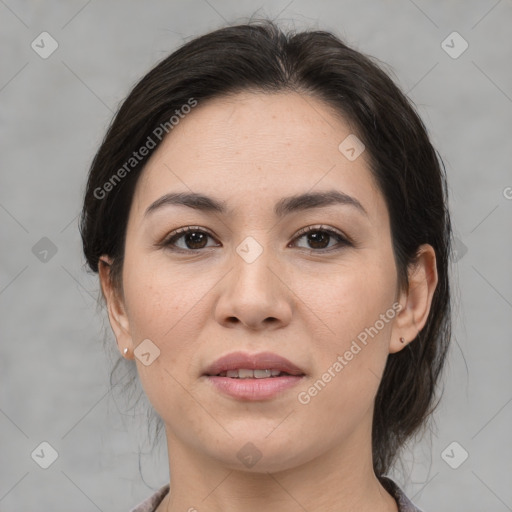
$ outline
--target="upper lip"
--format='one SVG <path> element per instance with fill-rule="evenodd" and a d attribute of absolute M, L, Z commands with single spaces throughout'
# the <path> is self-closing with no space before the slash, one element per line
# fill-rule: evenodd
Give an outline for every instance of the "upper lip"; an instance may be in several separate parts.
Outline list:
<path fill-rule="evenodd" d="M 204 370 L 204 375 L 215 376 L 225 371 L 240 369 L 273 369 L 293 375 L 305 375 L 302 370 L 286 358 L 270 352 L 263 352 L 255 354 L 250 354 L 242 352 L 233 352 L 218 359 Z"/>

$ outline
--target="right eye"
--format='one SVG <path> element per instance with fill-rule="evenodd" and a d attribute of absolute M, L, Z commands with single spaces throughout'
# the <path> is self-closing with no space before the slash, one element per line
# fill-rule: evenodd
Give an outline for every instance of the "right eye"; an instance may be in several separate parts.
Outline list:
<path fill-rule="evenodd" d="M 172 251 L 176 250 L 179 251 L 190 252 L 200 250 L 211 246 L 204 245 L 207 241 L 208 237 L 213 238 L 211 234 L 199 227 L 193 226 L 188 226 L 186 227 L 177 229 L 170 234 L 160 245 L 164 247 L 168 248 Z M 181 247 L 175 244 L 182 239 L 183 243 Z"/>

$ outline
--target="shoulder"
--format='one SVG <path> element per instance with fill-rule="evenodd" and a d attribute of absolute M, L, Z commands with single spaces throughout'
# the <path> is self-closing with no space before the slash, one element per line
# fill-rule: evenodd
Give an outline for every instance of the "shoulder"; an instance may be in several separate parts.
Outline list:
<path fill-rule="evenodd" d="M 409 498 L 405 494 L 399 486 L 392 480 L 390 478 L 381 476 L 379 479 L 381 483 L 388 492 L 394 497 L 396 501 L 398 506 L 399 512 L 423 512 L 422 510 L 415 506 Z"/>
<path fill-rule="evenodd" d="M 169 491 L 170 486 L 167 484 L 160 488 L 152 495 L 146 499 L 138 505 L 130 510 L 130 512 L 154 512 L 158 506 L 162 501 Z"/>

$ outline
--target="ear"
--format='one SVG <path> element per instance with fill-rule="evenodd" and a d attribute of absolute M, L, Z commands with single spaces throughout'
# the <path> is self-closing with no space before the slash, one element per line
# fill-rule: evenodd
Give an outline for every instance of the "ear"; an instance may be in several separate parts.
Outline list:
<path fill-rule="evenodd" d="M 107 306 L 110 325 L 116 337 L 118 348 L 123 357 L 131 358 L 134 349 L 133 342 L 130 332 L 130 328 L 125 306 L 123 300 L 119 297 L 117 292 L 113 285 L 110 274 L 112 262 L 111 258 L 103 254 L 99 260 L 98 268 L 101 287 Z M 126 356 L 122 353 L 125 348 L 129 349 Z"/>
<path fill-rule="evenodd" d="M 389 348 L 390 353 L 400 352 L 409 342 L 414 340 L 426 323 L 429 315 L 432 299 L 438 280 L 435 251 L 430 244 L 422 244 L 418 250 L 416 262 L 412 264 L 408 271 L 409 279 L 409 289 L 401 292 L 399 300 L 402 307 L 394 321 Z M 400 342 L 401 337 L 405 339 L 405 343 Z"/>

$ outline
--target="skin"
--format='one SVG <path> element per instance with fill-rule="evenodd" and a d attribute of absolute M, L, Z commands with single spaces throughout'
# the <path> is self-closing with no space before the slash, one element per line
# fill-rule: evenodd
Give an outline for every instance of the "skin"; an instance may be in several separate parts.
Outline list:
<path fill-rule="evenodd" d="M 281 510 L 385 512 L 398 511 L 395 501 L 380 484 L 372 469 L 371 434 L 374 401 L 388 354 L 402 350 L 426 323 L 437 280 L 434 249 L 429 245 L 421 246 L 417 265 L 410 270 L 410 290 L 398 291 L 387 208 L 369 170 L 366 153 L 350 162 L 337 147 L 352 132 L 349 125 L 319 100 L 294 93 L 268 94 L 248 92 L 199 104 L 171 132 L 149 160 L 136 187 L 128 222 L 123 273 L 123 296 L 110 283 L 108 264 L 100 264 L 100 282 L 120 352 L 127 346 L 129 357 L 135 360 L 144 391 L 165 423 L 172 488 L 157 510 L 215 512 Z M 287 358 L 306 372 L 303 382 L 268 401 L 244 402 L 219 393 L 202 375 L 204 368 L 220 357 L 238 349 L 251 353 L 269 350 Z M 397 300 L 402 308 L 308 404 L 300 404 L 296 396 L 317 381 L 365 328 L 373 325 Z M 346 204 L 296 212 L 279 220 L 273 213 L 274 204 L 284 196 L 334 188 L 358 199 L 368 215 Z M 223 215 L 171 204 L 144 217 L 147 206 L 168 192 L 199 192 L 227 202 L 231 214 Z M 157 246 L 175 230 L 185 226 L 198 226 L 212 235 L 196 246 L 184 237 L 175 242 L 184 252 Z M 340 245 L 333 236 L 315 246 L 310 236 L 296 236 L 301 228 L 321 225 L 339 231 L 354 242 L 353 246 Z M 147 367 L 132 352 L 146 338 L 160 348 L 160 356 Z M 235 250 L 248 235 L 263 247 L 263 254 L 249 264 Z M 249 469 L 237 457 L 237 452 L 250 441 L 263 456 Z M 321 253 L 325 246 L 339 249 Z"/>

